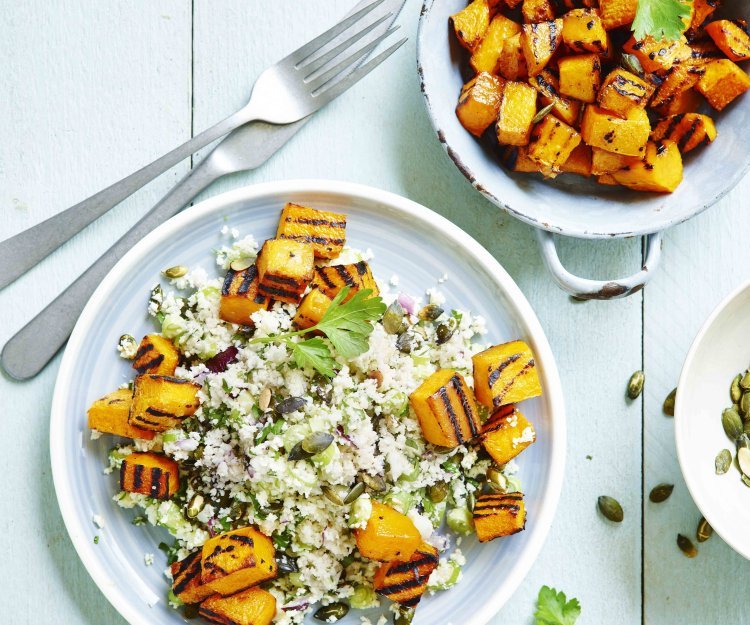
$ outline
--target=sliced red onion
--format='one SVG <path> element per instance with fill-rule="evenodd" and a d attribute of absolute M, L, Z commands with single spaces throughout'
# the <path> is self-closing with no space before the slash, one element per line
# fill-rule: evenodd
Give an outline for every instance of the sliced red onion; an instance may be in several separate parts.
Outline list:
<path fill-rule="evenodd" d="M 301 599 L 289 603 L 281 607 L 283 611 L 297 611 L 306 610 L 310 604 L 309 599 Z"/>
<path fill-rule="evenodd" d="M 238 348 L 232 345 L 217 354 L 212 358 L 205 362 L 206 367 L 213 373 L 220 373 L 225 371 L 231 363 L 235 361 L 238 354 Z"/>
<path fill-rule="evenodd" d="M 404 293 L 400 293 L 398 296 L 398 302 L 407 313 L 411 315 L 415 314 L 416 310 L 416 303 L 414 299 L 410 296 Z"/>

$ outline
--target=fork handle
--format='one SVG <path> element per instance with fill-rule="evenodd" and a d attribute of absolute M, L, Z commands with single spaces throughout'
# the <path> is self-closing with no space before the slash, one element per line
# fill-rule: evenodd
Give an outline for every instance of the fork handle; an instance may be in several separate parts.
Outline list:
<path fill-rule="evenodd" d="M 150 164 L 77 204 L 38 224 L 0 243 L 0 290 L 24 274 L 60 246 L 91 223 L 155 178 L 197 151 L 255 117 L 247 106 L 159 158 Z"/>
<path fill-rule="evenodd" d="M 195 169 L 93 264 L 76 280 L 7 342 L 0 355 L 0 363 L 7 374 L 18 380 L 26 380 L 38 374 L 61 348 L 69 336 L 86 303 L 109 271 L 135 244 L 159 225 L 175 214 L 201 191 L 224 173 L 210 163 L 210 159 L 205 159 Z"/>

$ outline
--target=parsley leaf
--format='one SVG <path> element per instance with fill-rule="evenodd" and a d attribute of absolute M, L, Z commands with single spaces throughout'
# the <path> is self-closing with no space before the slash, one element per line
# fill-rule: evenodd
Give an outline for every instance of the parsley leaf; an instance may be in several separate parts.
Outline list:
<path fill-rule="evenodd" d="M 315 337 L 298 343 L 291 343 L 292 349 L 292 355 L 298 367 L 303 369 L 307 367 L 312 368 L 324 375 L 328 377 L 333 377 L 339 364 L 334 360 L 328 347 L 324 341 L 319 337 Z"/>
<path fill-rule="evenodd" d="M 682 19 L 691 15 L 690 6 L 682 0 L 639 0 L 635 19 L 632 25 L 632 29 L 636 40 L 640 41 L 649 35 L 658 40 L 678 41 L 682 35 L 685 25 Z"/>
<path fill-rule="evenodd" d="M 536 623 L 536 625 L 574 625 L 581 613 L 581 609 L 579 601 L 575 598 L 568 601 L 565 594 L 547 586 L 544 586 L 540 589 L 537 601 L 537 609 L 534 615 Z"/>

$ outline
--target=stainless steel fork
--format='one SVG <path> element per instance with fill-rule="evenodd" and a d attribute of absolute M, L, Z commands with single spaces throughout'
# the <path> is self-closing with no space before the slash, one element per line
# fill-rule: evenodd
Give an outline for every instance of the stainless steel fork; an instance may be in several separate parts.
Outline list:
<path fill-rule="evenodd" d="M 263 72 L 256 81 L 249 102 L 242 109 L 127 177 L 74 206 L 0 243 L 0 289 L 11 283 L 92 222 L 159 175 L 202 148 L 246 123 L 256 120 L 277 124 L 289 124 L 303 119 L 336 98 L 370 72 L 407 40 L 402 39 L 363 65 L 355 66 L 397 28 L 387 30 L 373 40 L 366 38 L 370 33 L 394 17 L 392 3 L 385 0 L 371 0 L 368 4 Z M 335 47 L 328 45 L 335 41 Z"/>

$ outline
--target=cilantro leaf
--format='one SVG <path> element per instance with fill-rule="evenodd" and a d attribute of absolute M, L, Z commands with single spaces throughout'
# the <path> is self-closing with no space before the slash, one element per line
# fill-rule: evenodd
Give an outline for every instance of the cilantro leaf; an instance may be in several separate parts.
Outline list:
<path fill-rule="evenodd" d="M 292 355 L 297 366 L 303 369 L 307 367 L 312 368 L 324 375 L 328 377 L 334 377 L 339 364 L 334 360 L 328 347 L 320 337 L 316 337 L 297 343 L 288 343 L 292 348 Z"/>
<path fill-rule="evenodd" d="M 581 613 L 581 609 L 579 601 L 575 598 L 568 601 L 565 594 L 547 586 L 542 586 L 539 592 L 537 603 L 537 609 L 534 615 L 536 623 L 536 625 L 574 625 Z"/>
<path fill-rule="evenodd" d="M 658 40 L 678 41 L 682 35 L 685 25 L 682 19 L 691 15 L 690 6 L 682 0 L 639 0 L 635 19 L 632 25 L 632 29 L 636 40 L 640 41 L 649 35 Z"/>
<path fill-rule="evenodd" d="M 369 297 L 372 292 L 369 288 L 358 292 L 346 303 L 341 303 L 349 293 L 349 287 L 345 287 L 336 296 L 319 323 L 314 328 L 325 334 L 329 339 L 338 353 L 345 358 L 352 358 L 368 350 L 368 338 L 373 329 L 371 322 L 380 318 L 387 308 L 380 297 Z"/>

